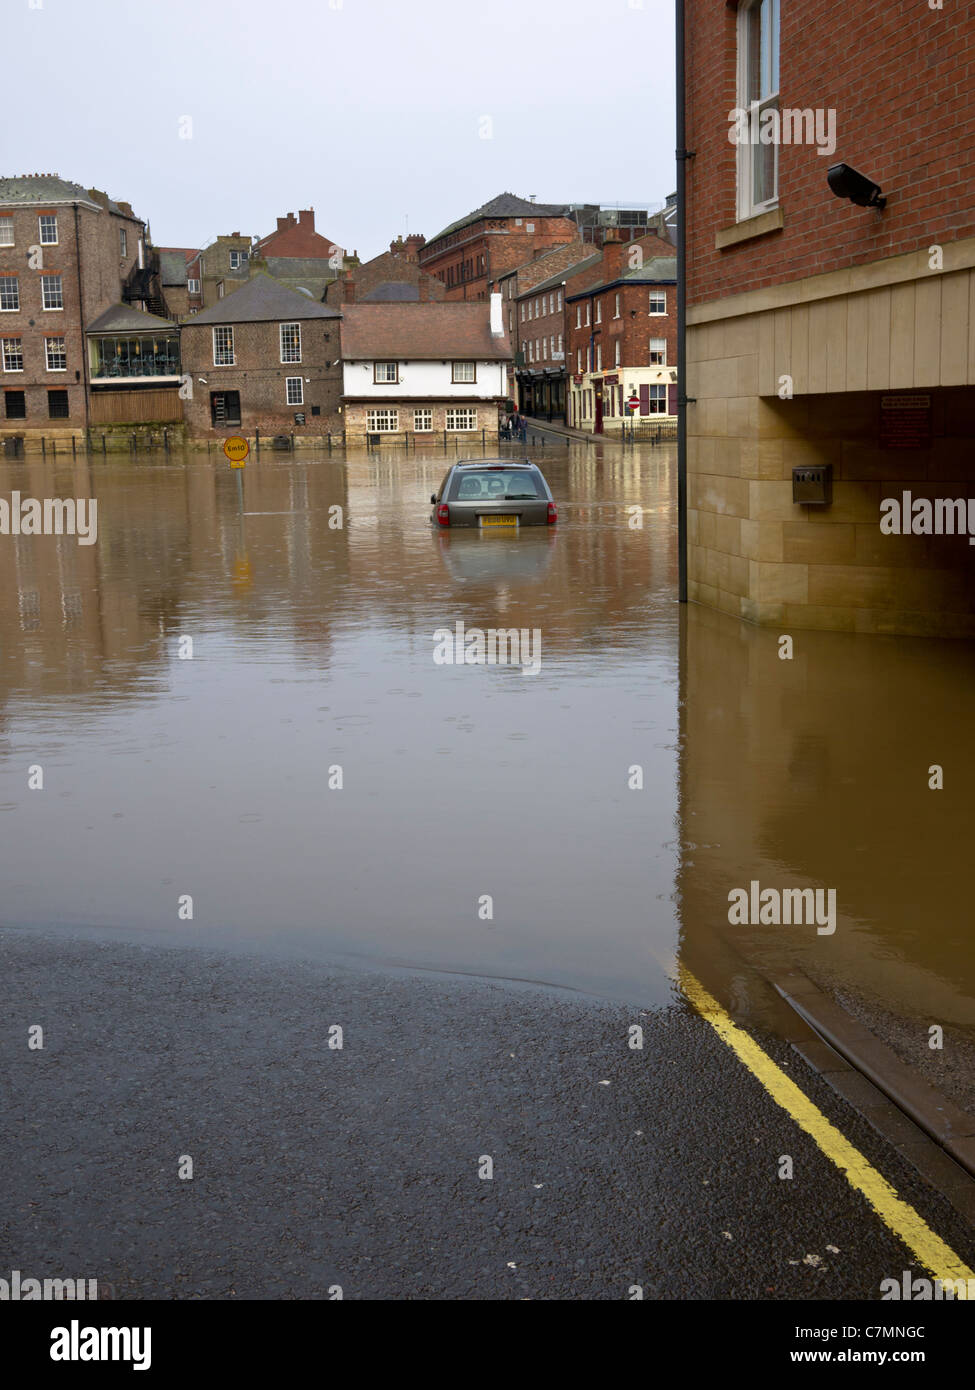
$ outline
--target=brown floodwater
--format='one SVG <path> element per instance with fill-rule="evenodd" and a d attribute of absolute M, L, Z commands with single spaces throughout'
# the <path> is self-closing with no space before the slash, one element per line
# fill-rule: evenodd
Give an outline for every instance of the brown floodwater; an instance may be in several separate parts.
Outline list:
<path fill-rule="evenodd" d="M 559 525 L 512 536 L 440 533 L 429 526 L 429 497 L 446 469 L 443 450 L 264 457 L 237 474 L 206 455 L 0 461 L 0 497 L 97 497 L 99 538 L 0 536 L 0 828 L 4 923 L 163 943 L 252 950 L 538 981 L 653 1005 L 672 997 L 675 963 L 683 958 L 730 1004 L 741 1008 L 741 981 L 711 946 L 717 937 L 763 968 L 818 962 L 900 1009 L 937 1009 L 937 1020 L 975 1024 L 975 960 L 968 907 L 973 649 L 969 644 L 796 632 L 794 660 L 779 661 L 777 635 L 677 601 L 674 447 L 556 445 L 537 453 L 560 506 Z M 730 926 L 727 893 L 755 879 L 763 886 L 835 888 L 838 928 Z M 541 667 L 535 676 L 514 665 L 438 664 L 436 632 L 471 627 L 539 630 Z M 944 790 L 927 789 L 930 764 L 944 765 Z M 29 768 L 43 768 L 43 789 L 29 789 Z"/>

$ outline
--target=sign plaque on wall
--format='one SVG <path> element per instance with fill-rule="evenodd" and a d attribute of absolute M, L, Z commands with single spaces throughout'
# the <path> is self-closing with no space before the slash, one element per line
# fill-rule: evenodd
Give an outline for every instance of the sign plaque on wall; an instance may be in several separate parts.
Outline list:
<path fill-rule="evenodd" d="M 882 395 L 880 399 L 880 415 L 879 442 L 881 447 L 895 449 L 913 449 L 929 447 L 932 436 L 931 394 L 921 393 Z"/>

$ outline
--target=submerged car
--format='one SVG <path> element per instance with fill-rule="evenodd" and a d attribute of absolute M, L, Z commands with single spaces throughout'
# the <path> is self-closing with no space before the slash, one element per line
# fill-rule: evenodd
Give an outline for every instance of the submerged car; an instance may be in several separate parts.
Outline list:
<path fill-rule="evenodd" d="M 524 525 L 553 525 L 557 520 L 557 509 L 548 485 L 540 469 L 529 460 L 480 459 L 458 461 L 448 471 L 438 492 L 430 497 L 434 508 L 431 520 L 440 527 L 467 527 L 485 529 L 515 529 Z"/>

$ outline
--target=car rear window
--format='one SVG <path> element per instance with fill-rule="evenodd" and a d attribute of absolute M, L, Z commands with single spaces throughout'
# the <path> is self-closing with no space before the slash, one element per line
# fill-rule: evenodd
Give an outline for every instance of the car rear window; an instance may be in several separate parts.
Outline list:
<path fill-rule="evenodd" d="M 524 470 L 490 469 L 482 471 L 466 469 L 455 477 L 450 500 L 463 501 L 485 501 L 509 499 L 516 497 L 541 498 L 545 495 L 538 475 L 534 471 Z"/>

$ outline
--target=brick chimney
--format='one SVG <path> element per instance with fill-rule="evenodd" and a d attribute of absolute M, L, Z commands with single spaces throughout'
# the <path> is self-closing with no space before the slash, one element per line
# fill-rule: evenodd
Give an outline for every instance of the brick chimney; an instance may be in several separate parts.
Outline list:
<path fill-rule="evenodd" d="M 356 303 L 356 288 L 354 279 L 351 275 L 347 275 L 343 282 L 343 302 L 349 304 Z"/>
<path fill-rule="evenodd" d="M 605 232 L 602 253 L 603 276 L 607 281 L 616 279 L 629 268 L 626 256 L 627 244 L 622 241 L 618 227 L 608 227 Z"/>
<path fill-rule="evenodd" d="M 305 210 L 299 210 L 299 224 L 303 230 L 312 233 L 315 231 L 315 216 L 313 208 Z"/>
<path fill-rule="evenodd" d="M 418 262 L 420 249 L 425 245 L 425 235 L 415 233 L 407 236 L 405 243 L 405 249 L 406 259 L 413 264 Z"/>

